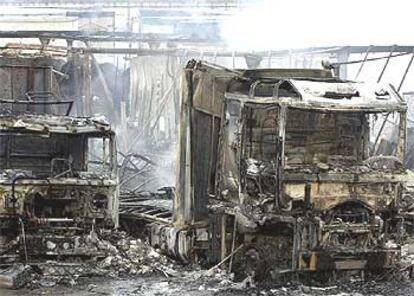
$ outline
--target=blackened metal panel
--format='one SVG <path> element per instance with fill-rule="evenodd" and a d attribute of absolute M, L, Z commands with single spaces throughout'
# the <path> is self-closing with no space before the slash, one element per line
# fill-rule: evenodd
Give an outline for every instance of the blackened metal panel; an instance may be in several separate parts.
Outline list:
<path fill-rule="evenodd" d="M 12 97 L 11 70 L 10 72 L 9 68 L 4 68 L 0 67 L 0 98 L 7 99 L 11 99 Z"/>
<path fill-rule="evenodd" d="M 174 224 L 182 226 L 206 221 L 207 210 L 206 205 L 208 201 L 210 183 L 215 183 L 210 179 L 214 172 L 212 159 L 216 159 L 218 140 L 218 121 L 221 116 L 225 90 L 228 82 L 239 74 L 228 70 L 207 65 L 200 62 L 190 61 L 184 73 L 182 84 L 182 92 L 181 96 L 182 104 L 180 123 L 178 167 L 174 208 Z"/>
<path fill-rule="evenodd" d="M 24 100 L 25 98 L 25 93 L 28 91 L 27 88 L 28 85 L 27 82 L 30 77 L 28 77 L 28 72 L 26 67 L 12 67 L 8 68 L 11 73 L 11 76 L 12 82 L 11 82 L 13 98 L 15 100 Z"/>
<path fill-rule="evenodd" d="M 192 210 L 187 204 L 192 200 L 192 192 L 188 192 L 188 189 L 191 188 L 191 178 L 189 175 L 189 165 L 190 167 L 189 158 L 191 145 L 189 145 L 190 111 L 189 101 L 191 101 L 192 93 L 192 70 L 184 70 L 181 81 L 182 85 L 181 92 L 181 106 L 180 119 L 178 143 L 178 154 L 177 169 L 176 192 L 174 199 L 174 223 L 179 226 L 191 223 L 186 217 L 189 216 L 185 214 Z"/>
<path fill-rule="evenodd" d="M 216 193 L 216 179 L 218 166 L 217 164 L 219 160 L 219 156 L 220 134 L 221 122 L 220 118 L 212 117 L 211 121 L 213 126 L 212 125 L 211 132 L 212 136 L 211 147 L 212 154 L 210 158 L 210 170 L 209 175 L 210 177 L 209 194 L 215 195 Z"/>
<path fill-rule="evenodd" d="M 194 197 L 194 220 L 202 220 L 207 217 L 207 204 L 209 196 L 209 176 L 211 161 L 214 151 L 210 148 L 215 141 L 212 137 L 212 132 L 213 128 L 211 116 L 195 111 L 194 113 L 194 128 L 191 137 L 193 141 L 193 161 Z"/>

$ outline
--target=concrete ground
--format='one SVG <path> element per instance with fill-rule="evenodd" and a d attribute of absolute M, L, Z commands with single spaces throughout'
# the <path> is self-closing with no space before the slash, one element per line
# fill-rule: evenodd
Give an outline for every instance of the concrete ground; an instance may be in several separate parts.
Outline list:
<path fill-rule="evenodd" d="M 84 296 L 101 295 L 144 295 L 153 296 L 170 295 L 195 296 L 226 295 L 230 296 L 243 295 L 254 296 L 305 295 L 346 296 L 359 296 L 366 295 L 385 296 L 414 295 L 414 282 L 387 282 L 379 283 L 375 282 L 359 283 L 351 283 L 340 286 L 331 286 L 322 288 L 318 287 L 311 287 L 302 285 L 286 287 L 270 288 L 243 288 L 239 285 L 230 283 L 225 280 L 220 279 L 206 282 L 201 278 L 192 277 L 178 278 L 168 278 L 157 276 L 151 276 L 149 277 L 119 278 L 115 279 L 99 278 L 88 278 L 78 279 L 77 284 L 73 286 L 67 285 L 56 285 L 52 287 L 42 287 L 33 289 L 7 290 L 0 290 L 0 295 L 5 296 L 42 295 L 65 295 L 69 296 L 76 295 Z"/>

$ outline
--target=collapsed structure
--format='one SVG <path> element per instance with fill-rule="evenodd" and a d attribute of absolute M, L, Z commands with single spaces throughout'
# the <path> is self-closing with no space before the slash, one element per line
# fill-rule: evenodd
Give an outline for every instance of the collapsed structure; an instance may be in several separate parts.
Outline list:
<path fill-rule="evenodd" d="M 409 207 L 406 196 L 412 178 L 402 163 L 406 144 L 406 103 L 390 84 L 372 85 L 342 80 L 333 76 L 330 70 L 295 69 L 231 70 L 203 62 L 191 61 L 184 71 L 179 146 L 178 175 L 172 213 L 146 199 L 141 207 L 121 209 L 121 217 L 133 217 L 151 221 L 151 243 L 185 262 L 204 259 L 211 263 L 230 258 L 230 267 L 238 265 L 245 274 L 260 278 L 270 276 L 277 279 L 287 273 L 300 271 L 365 271 L 374 272 L 393 267 L 399 262 L 400 244 L 406 236 L 405 221 Z M 370 125 L 372 118 L 381 113 L 394 113 L 398 115 L 398 146 L 396 156 L 373 156 Z"/>
<path fill-rule="evenodd" d="M 95 226 L 114 227 L 118 225 L 118 191 L 115 134 L 108 123 L 100 119 L 69 116 L 73 102 L 64 100 L 56 95 L 58 86 L 55 80 L 52 64 L 54 59 L 42 57 L 17 59 L 19 65 L 11 66 L 10 59 L 3 58 L 0 68 L 2 84 L 6 87 L 2 90 L 2 98 L 0 102 L 0 258 L 3 263 L 18 261 L 34 262 L 39 259 L 77 257 L 91 256 L 91 249 L 85 246 L 83 239 L 84 234 L 93 231 Z M 14 68 L 20 69 L 19 79 L 13 79 Z M 10 88 L 8 83 L 9 78 L 12 83 Z"/>

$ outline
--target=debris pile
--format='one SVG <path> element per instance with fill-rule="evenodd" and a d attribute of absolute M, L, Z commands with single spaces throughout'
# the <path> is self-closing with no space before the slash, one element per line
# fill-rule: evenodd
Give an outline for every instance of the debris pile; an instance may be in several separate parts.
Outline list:
<path fill-rule="evenodd" d="M 173 276 L 177 273 L 176 269 L 181 267 L 174 264 L 174 261 L 159 253 L 147 243 L 129 236 L 124 231 L 104 230 L 99 230 L 90 232 L 83 240 L 91 250 L 103 255 L 84 261 L 75 259 L 69 262 L 63 261 L 48 261 L 31 265 L 16 264 L 6 269 L 0 271 L 0 288 L 20 288 L 24 286 L 37 287 L 48 287 L 53 286 L 59 283 L 75 285 L 79 277 L 100 276 L 112 277 L 140 275 L 161 274 L 165 276 Z"/>
<path fill-rule="evenodd" d="M 401 271 L 405 271 L 411 279 L 412 278 L 414 277 L 414 242 L 411 241 L 411 243 L 407 243 L 401 247 L 401 257 L 402 255 L 401 266 L 402 266 Z"/>
<path fill-rule="evenodd" d="M 156 272 L 160 272 L 164 274 L 174 273 L 176 266 L 172 260 L 165 256 L 159 253 L 147 243 L 129 236 L 125 232 L 119 231 L 115 231 L 102 230 L 100 236 L 102 242 L 104 242 L 109 253 L 107 257 L 97 263 L 98 267 L 104 270 L 108 270 L 110 276 L 127 275 L 139 275 L 150 274 Z"/>
<path fill-rule="evenodd" d="M 166 185 L 171 187 L 175 182 L 175 174 L 174 170 L 175 166 L 175 151 L 164 150 L 160 150 L 160 148 L 152 147 L 154 148 L 142 149 L 147 152 L 141 154 L 137 153 L 133 153 L 125 154 L 119 151 L 118 152 L 122 160 L 119 169 L 120 190 L 127 195 L 129 194 L 133 195 L 142 192 L 155 192 L 157 189 Z"/>
<path fill-rule="evenodd" d="M 20 264 L 16 264 L 0 272 L 0 288 L 20 288 L 24 286 L 28 282 L 32 279 L 32 275 L 33 271 L 31 267 L 27 265 Z"/>

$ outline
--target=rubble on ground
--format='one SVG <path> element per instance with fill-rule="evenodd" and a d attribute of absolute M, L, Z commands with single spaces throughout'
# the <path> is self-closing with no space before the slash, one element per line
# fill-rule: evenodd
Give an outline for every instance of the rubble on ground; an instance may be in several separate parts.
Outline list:
<path fill-rule="evenodd" d="M 31 265 L 16 264 L 0 272 L 0 288 L 18 289 L 24 287 L 28 289 L 51 288 L 57 285 L 74 286 L 83 278 L 97 277 L 103 277 L 115 279 L 126 277 L 160 276 L 168 281 L 167 285 L 169 289 L 180 286 L 183 281 L 190 282 L 194 289 L 214 292 L 230 288 L 237 289 L 245 287 L 244 283 L 233 283 L 234 274 L 230 274 L 224 269 L 216 268 L 204 271 L 200 266 L 184 266 L 178 264 L 173 260 L 160 253 L 146 242 L 130 236 L 125 231 L 98 230 L 88 234 L 84 240 L 91 249 L 105 253 L 104 257 L 88 261 L 71 262 L 47 261 Z"/>
<path fill-rule="evenodd" d="M 112 231 L 102 230 L 100 236 L 102 240 L 111 251 L 107 257 L 96 264 L 103 269 L 109 270 L 111 276 L 126 275 L 143 275 L 156 272 L 167 273 L 174 273 L 174 269 L 178 267 L 173 260 L 161 254 L 155 249 L 151 247 L 148 243 L 141 240 L 130 237 L 125 232 L 119 231 L 114 232 Z"/>
<path fill-rule="evenodd" d="M 30 265 L 16 264 L 0 272 L 0 287 L 5 288 L 20 288 L 26 285 L 33 287 L 39 286 L 43 287 L 52 286 L 60 283 L 74 285 L 79 277 L 92 276 L 116 277 L 123 276 L 148 275 L 156 273 L 166 276 L 173 276 L 177 273 L 176 269 L 180 268 L 173 260 L 160 253 L 146 242 L 129 236 L 126 232 L 110 230 L 97 230 L 86 235 L 83 241 L 87 244 L 91 251 L 97 251 L 105 256 L 87 261 L 77 260 L 80 262 L 49 261 L 33 264 L 33 269 Z"/>
<path fill-rule="evenodd" d="M 21 264 L 16 264 L 4 270 L 0 270 L 0 287 L 5 288 L 15 289 L 23 287 L 27 283 L 32 279 L 32 275 L 33 271 L 31 267 L 27 265 Z"/>
<path fill-rule="evenodd" d="M 32 266 L 23 264 L 16 264 L 0 272 L 0 284 L 2 288 L 16 289 L 24 287 L 31 289 L 50 288 L 57 285 L 74 286 L 83 278 L 96 277 L 96 276 L 116 279 L 128 277 L 158 276 L 164 278 L 164 288 L 169 291 L 180 290 L 179 286 L 184 282 L 190 284 L 192 289 L 201 291 L 211 294 L 219 294 L 224 291 L 228 293 L 247 292 L 259 295 L 300 295 L 317 293 L 319 295 L 334 295 L 336 291 L 344 291 L 342 286 L 315 287 L 289 283 L 284 287 L 266 287 L 257 286 L 253 280 L 248 278 L 240 282 L 234 282 L 234 274 L 226 271 L 225 267 L 205 270 L 198 266 L 182 266 L 152 247 L 146 242 L 130 236 L 125 231 L 101 230 L 90 232 L 85 239 L 90 248 L 102 252 L 106 256 L 89 261 L 69 262 L 46 261 Z M 399 281 L 408 279 L 414 263 L 414 244 L 405 244 L 402 249 L 403 260 L 399 270 L 394 270 L 387 275 Z"/>

